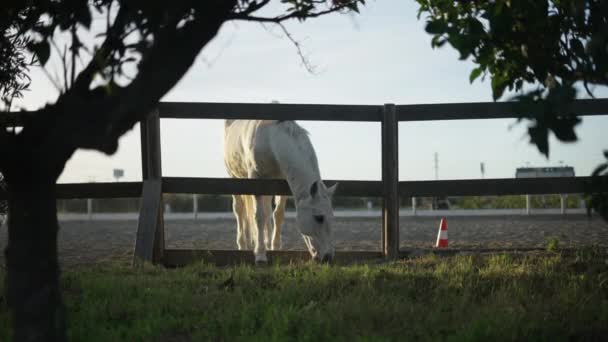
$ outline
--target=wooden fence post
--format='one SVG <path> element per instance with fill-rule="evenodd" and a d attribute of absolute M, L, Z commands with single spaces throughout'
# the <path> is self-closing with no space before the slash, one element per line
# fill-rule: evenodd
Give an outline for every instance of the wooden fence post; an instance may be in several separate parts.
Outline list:
<path fill-rule="evenodd" d="M 382 154 L 383 158 L 382 173 L 382 177 L 384 193 L 383 200 L 383 225 L 382 238 L 383 244 L 382 248 L 385 258 L 392 259 L 397 258 L 399 254 L 399 207 L 398 184 L 398 123 L 396 113 L 396 108 L 394 104 L 385 104 L 383 109 L 382 128 Z"/>
<path fill-rule="evenodd" d="M 153 111 L 147 118 L 140 123 L 142 164 L 142 175 L 143 183 L 137 234 L 135 248 L 134 259 L 133 261 L 135 265 L 143 261 L 149 261 L 155 263 L 162 262 L 165 247 L 164 230 L 164 223 L 162 199 L 162 172 L 161 157 L 160 134 L 160 121 L 158 109 Z"/>

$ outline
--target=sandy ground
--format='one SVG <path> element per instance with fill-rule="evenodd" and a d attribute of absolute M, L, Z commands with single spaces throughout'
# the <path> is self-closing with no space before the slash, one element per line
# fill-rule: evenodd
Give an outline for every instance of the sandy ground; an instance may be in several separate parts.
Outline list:
<path fill-rule="evenodd" d="M 569 247 L 573 246 L 596 245 L 608 246 L 608 224 L 596 216 L 590 219 L 583 215 L 545 215 L 537 216 L 449 217 L 448 224 L 450 247 L 459 248 L 516 248 L 543 247 L 549 238 L 557 238 L 562 246 Z M 106 221 L 62 221 L 59 239 L 60 260 L 64 266 L 87 264 L 107 260 L 127 261 L 131 260 L 138 221 L 130 220 Z M 236 229 L 234 219 L 214 219 L 212 220 L 173 220 L 165 222 L 167 248 L 175 248 L 236 249 L 235 237 Z M 335 219 L 334 230 L 337 250 L 380 250 L 380 218 L 339 218 Z M 401 247 L 431 247 L 436 239 L 439 222 L 438 217 L 402 217 L 400 221 Z M 286 219 L 283 231 L 283 249 L 292 250 L 305 250 L 305 245 L 295 228 L 293 219 Z M 0 247 L 3 251 L 7 242 L 7 229 L 5 225 L 0 228 Z"/>

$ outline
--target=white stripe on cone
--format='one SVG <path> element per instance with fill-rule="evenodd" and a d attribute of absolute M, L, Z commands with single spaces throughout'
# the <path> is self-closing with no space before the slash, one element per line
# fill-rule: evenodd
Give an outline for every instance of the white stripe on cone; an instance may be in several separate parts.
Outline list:
<path fill-rule="evenodd" d="M 436 243 L 435 247 L 443 248 L 448 247 L 448 237 L 447 224 L 447 220 L 444 218 L 441 219 L 440 225 Z"/>

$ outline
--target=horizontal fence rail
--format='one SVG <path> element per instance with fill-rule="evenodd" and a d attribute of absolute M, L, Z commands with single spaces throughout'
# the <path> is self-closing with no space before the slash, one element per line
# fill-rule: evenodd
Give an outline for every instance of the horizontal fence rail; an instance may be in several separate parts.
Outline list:
<path fill-rule="evenodd" d="M 244 119 L 285 120 L 340 121 L 378 122 L 382 121 L 382 112 L 383 106 L 367 105 L 330 105 L 308 104 L 266 104 L 244 103 L 197 103 L 161 102 L 159 108 L 161 118 L 202 119 Z M 397 121 L 461 120 L 466 119 L 498 119 L 515 118 L 519 116 L 516 110 L 517 102 L 509 102 L 452 103 L 438 104 L 424 104 L 396 105 Z M 592 100 L 577 100 L 572 103 L 571 112 L 581 116 L 608 115 L 608 99 L 594 99 Z"/>
<path fill-rule="evenodd" d="M 536 178 L 502 179 L 445 180 L 431 181 L 399 181 L 399 193 L 401 197 L 471 196 L 534 194 L 565 194 L 584 193 L 591 190 L 596 191 L 608 191 L 608 187 L 604 189 L 589 189 L 591 177 L 570 177 L 566 178 Z M 202 194 L 223 195 L 235 194 L 268 195 L 292 195 L 286 181 L 274 179 L 198 178 L 180 177 L 162 177 L 162 193 Z M 142 182 L 108 182 L 106 183 L 69 183 L 57 185 L 57 199 L 114 198 L 133 198 L 140 197 L 142 192 Z M 335 195 L 347 197 L 381 197 L 383 193 L 382 181 L 323 180 L 328 187 L 336 183 L 339 184 Z M 7 194 L 6 190 L 0 189 L 0 199 L 7 199 Z"/>
<path fill-rule="evenodd" d="M 244 179 L 222 178 L 196 178 L 174 177 L 163 177 L 163 193 L 209 194 L 241 194 L 264 195 L 290 195 L 292 194 L 286 181 L 275 179 Z M 378 197 L 382 196 L 382 181 L 359 181 L 323 180 L 328 187 L 336 183 L 339 183 L 335 196 L 347 196 L 358 197 L 363 196 Z"/>
<path fill-rule="evenodd" d="M 194 260 L 200 260 L 220 266 L 235 265 L 246 263 L 254 263 L 254 257 L 252 251 L 240 250 L 207 250 L 185 249 L 166 249 L 164 264 L 170 267 L 175 266 L 179 266 L 190 263 Z M 368 260 L 376 260 L 382 258 L 382 253 L 379 251 L 337 251 L 333 262 L 339 264 L 346 264 Z M 289 262 L 296 261 L 305 261 L 310 259 L 310 254 L 306 251 L 293 251 L 289 250 L 273 251 L 268 250 L 267 253 L 268 260 L 271 264 L 281 259 Z"/>
<path fill-rule="evenodd" d="M 480 103 L 456 103 L 434 104 L 423 104 L 401 105 L 397 106 L 398 121 L 420 121 L 443 120 L 487 119 L 500 119 L 515 118 L 519 117 L 516 108 L 517 102 L 482 102 Z M 608 114 L 608 99 L 596 99 L 592 100 L 577 100 L 572 103 L 571 112 L 581 116 L 603 115 Z"/>
<path fill-rule="evenodd" d="M 504 195 L 529 194 L 564 194 L 583 193 L 590 190 L 589 185 L 592 177 L 578 177 L 558 178 L 549 177 L 545 178 L 491 179 L 422 181 L 399 181 L 399 193 L 401 197 L 469 196 Z M 252 179 L 210 178 L 163 177 L 163 193 L 212 194 L 217 195 L 226 194 L 275 195 L 291 195 L 287 182 L 283 180 L 273 179 Z M 327 187 L 339 183 L 335 196 L 354 197 L 381 197 L 383 193 L 382 181 L 323 180 Z M 592 189 L 608 191 L 608 187 L 604 189 Z"/>
<path fill-rule="evenodd" d="M 382 117 L 382 106 L 372 105 L 329 105 L 307 104 L 269 104 L 247 103 L 195 103 L 161 102 L 159 106 L 160 118 L 196 119 L 239 119 L 272 120 L 304 120 L 327 121 L 372 121 L 379 122 Z"/>
<path fill-rule="evenodd" d="M 16 112 L 0 112 L 0 126 L 4 127 L 8 126 L 11 127 L 15 126 L 16 127 L 24 126 L 27 121 L 34 117 L 36 112 L 20 111 L 19 112 L 15 111 Z"/>
<path fill-rule="evenodd" d="M 373 105 L 298 104 L 226 103 L 199 102 L 160 102 L 158 106 L 161 118 L 186 119 L 241 119 L 339 121 L 380 122 L 382 118 L 382 112 L 383 106 Z M 517 102 L 509 101 L 507 102 L 450 103 L 436 104 L 419 104 L 397 105 L 396 109 L 398 121 L 461 120 L 466 119 L 502 119 L 518 117 L 515 106 Z M 608 99 L 575 100 L 571 107 L 571 112 L 581 116 L 608 115 Z M 7 126 L 22 126 L 26 121 L 34 116 L 36 112 L 21 111 L 0 113 L 0 125 Z"/>
<path fill-rule="evenodd" d="M 142 189 L 142 182 L 101 182 L 99 183 L 61 183 L 56 185 L 56 197 L 59 199 L 90 199 L 100 198 L 136 198 L 141 197 Z M 0 199 L 5 200 L 9 197 L 6 189 L 0 189 Z"/>

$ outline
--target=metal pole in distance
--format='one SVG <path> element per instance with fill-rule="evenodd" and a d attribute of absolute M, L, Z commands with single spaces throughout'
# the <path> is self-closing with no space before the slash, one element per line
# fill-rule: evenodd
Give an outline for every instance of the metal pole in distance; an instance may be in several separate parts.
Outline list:
<path fill-rule="evenodd" d="M 411 199 L 412 203 L 412 212 L 415 217 L 417 214 L 417 202 L 416 197 L 412 197 Z"/>
<path fill-rule="evenodd" d="M 382 176 L 384 192 L 383 211 L 383 230 L 384 240 L 383 253 L 386 258 L 391 259 L 397 258 L 399 254 L 399 208 L 398 185 L 398 124 L 396 112 L 396 108 L 394 104 L 385 104 L 384 108 L 382 128 L 382 140 L 383 168 Z"/>
<path fill-rule="evenodd" d="M 92 199 L 90 198 L 88 199 L 87 200 L 87 212 L 89 222 L 93 217 L 93 208 Z"/>
<path fill-rule="evenodd" d="M 193 210 L 194 220 L 197 220 L 198 218 L 198 196 L 197 194 L 193 194 L 192 196 L 193 202 Z"/>

